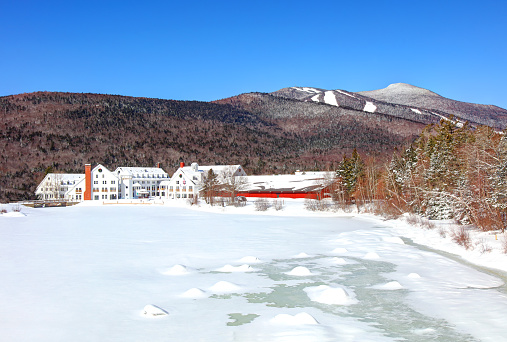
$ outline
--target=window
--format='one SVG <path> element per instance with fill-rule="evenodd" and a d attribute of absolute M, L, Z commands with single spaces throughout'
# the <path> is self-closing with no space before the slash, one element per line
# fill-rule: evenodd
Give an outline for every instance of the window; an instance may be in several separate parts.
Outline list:
<path fill-rule="evenodd" d="M 105 180 L 104 179 L 103 184 L 107 184 L 107 181 Z"/>
<path fill-rule="evenodd" d="M 98 174 L 97 173 L 96 178 L 98 178 Z"/>
<path fill-rule="evenodd" d="M 99 200 L 99 195 L 95 195 L 94 198 L 94 200 Z"/>
<path fill-rule="evenodd" d="M 176 181 L 176 184 L 179 184 L 179 181 Z"/>
<path fill-rule="evenodd" d="M 190 185 L 188 189 L 190 190 L 188 191 L 193 191 L 193 187 L 191 186 Z"/>
<path fill-rule="evenodd" d="M 94 181 L 93 185 L 94 184 L 98 184 L 98 181 Z"/>
<path fill-rule="evenodd" d="M 115 180 L 113 180 L 112 179 L 111 184 L 115 184 Z"/>

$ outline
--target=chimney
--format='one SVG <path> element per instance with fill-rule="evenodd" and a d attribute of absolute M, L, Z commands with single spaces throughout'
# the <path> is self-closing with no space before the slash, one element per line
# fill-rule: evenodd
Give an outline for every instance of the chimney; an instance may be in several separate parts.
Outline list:
<path fill-rule="evenodd" d="M 91 169 L 91 164 L 85 164 L 85 188 L 83 200 L 91 200 L 92 196 L 92 188 Z"/>
<path fill-rule="evenodd" d="M 157 168 L 160 168 L 160 162 L 157 163 Z"/>
<path fill-rule="evenodd" d="M 186 165 L 185 164 L 184 162 L 180 162 L 180 168 L 182 168 Z"/>

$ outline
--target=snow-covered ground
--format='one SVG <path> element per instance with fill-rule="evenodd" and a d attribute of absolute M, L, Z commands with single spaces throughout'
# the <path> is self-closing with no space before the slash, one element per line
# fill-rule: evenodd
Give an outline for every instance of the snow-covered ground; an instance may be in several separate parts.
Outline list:
<path fill-rule="evenodd" d="M 23 209 L 14 215 L 7 205 L 8 214 L 0 215 L 0 334 L 5 341 L 398 341 L 506 341 L 507 290 L 505 284 L 506 256 L 501 252 L 504 236 L 479 234 L 473 250 L 467 251 L 450 240 L 449 228 L 424 229 L 411 227 L 403 221 L 383 221 L 372 216 L 305 211 L 302 200 L 286 200 L 283 210 L 255 211 L 251 200 L 245 208 L 189 207 L 186 203 L 98 205 L 84 204 L 66 208 Z"/>

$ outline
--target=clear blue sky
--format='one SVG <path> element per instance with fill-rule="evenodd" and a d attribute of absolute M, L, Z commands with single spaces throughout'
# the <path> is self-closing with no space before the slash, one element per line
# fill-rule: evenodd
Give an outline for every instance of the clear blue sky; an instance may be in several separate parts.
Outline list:
<path fill-rule="evenodd" d="M 269 92 L 290 86 L 306 86 L 354 91 L 380 89 L 392 83 L 403 82 L 429 89 L 443 96 L 458 100 L 507 107 L 507 1 L 337 1 L 287 1 L 281 0 L 237 1 L 39 1 L 5 0 L 0 2 L 0 96 L 37 91 L 89 92 L 171 99 L 208 101 L 232 96 L 245 92 Z"/>

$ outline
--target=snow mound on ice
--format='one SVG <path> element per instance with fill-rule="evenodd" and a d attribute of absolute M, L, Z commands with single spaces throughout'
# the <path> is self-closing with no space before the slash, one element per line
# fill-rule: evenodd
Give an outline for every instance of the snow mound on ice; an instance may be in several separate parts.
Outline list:
<path fill-rule="evenodd" d="M 202 298 L 206 297 L 206 292 L 198 288 L 192 288 L 183 293 L 180 297 L 187 298 L 197 299 L 198 298 Z"/>
<path fill-rule="evenodd" d="M 0 216 L 7 217 L 24 217 L 27 215 L 25 214 L 20 212 L 16 212 L 12 211 L 14 212 L 10 212 L 2 214 Z"/>
<path fill-rule="evenodd" d="M 213 285 L 210 289 L 211 291 L 217 293 L 232 293 L 241 290 L 241 287 L 236 284 L 230 282 L 224 281 L 220 281 Z"/>
<path fill-rule="evenodd" d="M 143 315 L 150 317 L 164 316 L 168 315 L 168 312 L 165 310 L 155 305 L 149 304 L 144 307 Z"/>
<path fill-rule="evenodd" d="M 334 264 L 343 265 L 347 264 L 347 261 L 346 260 L 342 258 L 335 257 L 331 259 L 331 262 Z"/>
<path fill-rule="evenodd" d="M 405 244 L 403 240 L 399 237 L 382 237 L 383 241 L 393 243 L 401 244 Z"/>
<path fill-rule="evenodd" d="M 307 258 L 311 256 L 306 253 L 302 252 L 298 254 L 292 257 L 296 258 Z"/>
<path fill-rule="evenodd" d="M 322 285 L 314 287 L 309 287 L 304 289 L 310 299 L 313 301 L 325 304 L 348 305 L 358 303 L 352 291 L 349 295 L 349 292 L 345 288 L 339 287 L 333 287 L 326 285 Z"/>
<path fill-rule="evenodd" d="M 410 278 L 415 279 L 421 278 L 421 276 L 419 274 L 415 273 L 411 273 L 407 276 Z"/>
<path fill-rule="evenodd" d="M 379 259 L 380 257 L 377 253 L 373 252 L 368 252 L 364 257 L 364 259 L 368 259 L 371 260 L 375 259 Z"/>
<path fill-rule="evenodd" d="M 252 256 L 245 256 L 239 260 L 239 262 L 244 263 L 261 263 L 261 260 L 256 257 Z"/>
<path fill-rule="evenodd" d="M 189 274 L 190 272 L 188 268 L 186 266 L 177 264 L 173 266 L 167 270 L 163 271 L 162 274 L 167 275 L 182 275 Z"/>
<path fill-rule="evenodd" d="M 348 252 L 348 250 L 346 248 L 338 247 L 339 248 L 335 248 L 332 252 L 332 253 L 339 254 L 343 254 Z"/>
<path fill-rule="evenodd" d="M 315 318 L 306 312 L 302 312 L 295 315 L 285 314 L 281 314 L 277 315 L 269 321 L 273 324 L 280 325 L 315 325 L 319 324 Z"/>
<path fill-rule="evenodd" d="M 372 287 L 376 289 L 387 290 L 396 290 L 403 289 L 403 287 L 400 283 L 396 281 L 392 281 L 382 285 L 377 285 Z"/>
<path fill-rule="evenodd" d="M 225 272 L 229 273 L 236 272 L 251 272 L 255 270 L 250 266 L 246 264 L 243 265 L 239 266 L 225 265 L 225 266 L 218 269 L 216 270 L 219 272 Z"/>
<path fill-rule="evenodd" d="M 312 275 L 311 271 L 307 268 L 302 266 L 297 266 L 289 272 L 285 273 L 288 275 L 295 276 L 305 276 Z"/>

